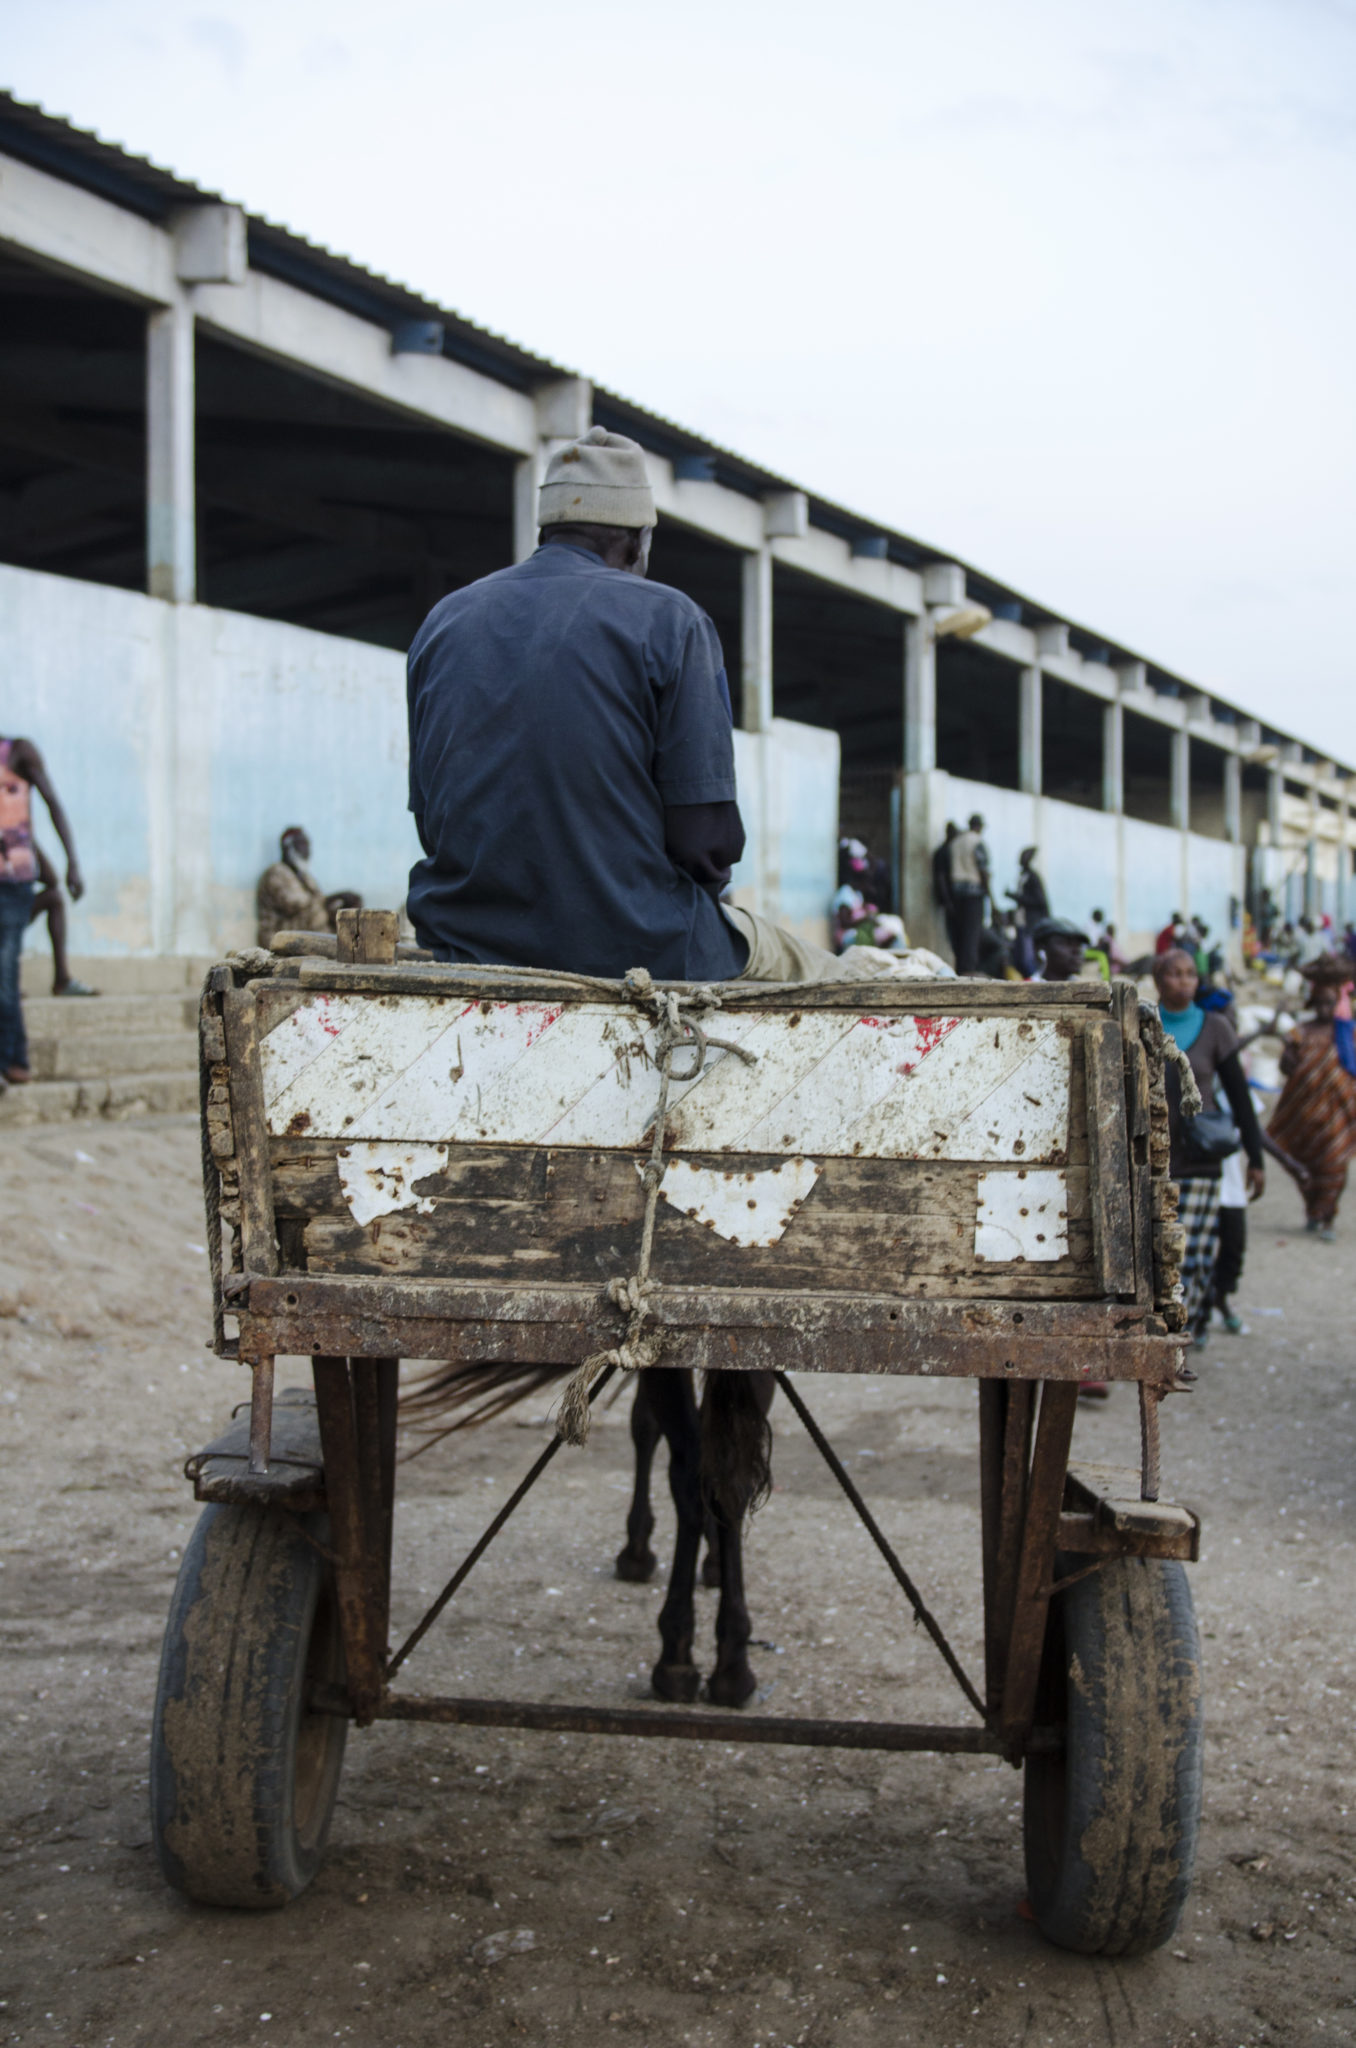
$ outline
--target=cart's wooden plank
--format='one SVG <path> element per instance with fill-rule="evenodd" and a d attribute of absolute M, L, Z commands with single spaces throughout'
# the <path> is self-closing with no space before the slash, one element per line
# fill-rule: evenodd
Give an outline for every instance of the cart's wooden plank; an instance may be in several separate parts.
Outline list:
<path fill-rule="evenodd" d="M 1131 1297 L 1136 1292 L 1122 1031 L 1113 1020 L 1088 1018 L 1083 1035 L 1095 1255 L 1102 1292 Z"/>
<path fill-rule="evenodd" d="M 250 1273 L 269 1274 L 277 1271 L 278 1262 L 268 1144 L 261 1076 L 255 997 L 251 987 L 227 990 L 221 1001 L 230 1076 L 231 1112 L 236 1164 L 239 1170 L 242 1253 L 243 1270 Z"/>
<path fill-rule="evenodd" d="M 1019 1010 L 1025 1015 L 1077 1015 L 1112 1006 L 1112 988 L 1099 980 L 1056 984 L 1022 984 L 905 977 L 894 977 L 876 982 L 849 981 L 818 984 L 764 984 L 739 981 L 715 986 L 724 1003 L 760 1009 L 860 1009 L 866 1001 L 873 1010 L 958 1010 L 963 1013 Z M 393 967 L 347 967 L 318 957 L 297 962 L 297 980 L 300 987 L 373 994 L 445 994 L 467 999 L 609 1002 L 634 1011 L 636 1006 L 620 985 L 585 978 L 457 966 L 444 963 L 397 962 Z M 657 982 L 656 987 L 691 993 L 691 984 Z"/>
<path fill-rule="evenodd" d="M 665 1363 L 703 1368 L 875 1372 L 971 1377 L 1144 1379 L 1170 1385 L 1180 1357 L 1180 1341 L 1164 1335 L 1162 1319 L 1134 1308 L 1089 1302 L 907 1300 L 870 1293 L 775 1295 L 757 1291 L 672 1288 L 659 1295 L 655 1322 L 668 1333 Z M 349 1356 L 508 1359 L 572 1363 L 615 1342 L 621 1323 L 599 1288 L 526 1284 L 496 1286 L 296 1275 L 254 1282 L 241 1307 L 242 1342 L 269 1343 L 281 1354 L 319 1349 L 322 1334 Z"/>
<path fill-rule="evenodd" d="M 662 1204 L 651 1270 L 662 1284 L 860 1289 L 863 1282 L 916 1292 L 943 1280 L 951 1293 L 1095 1293 L 1086 1169 L 1060 1174 L 1068 1216 L 1066 1254 L 1040 1261 L 982 1259 L 976 1250 L 980 1183 L 991 1197 L 995 1175 L 969 1166 L 901 1166 L 893 1162 L 830 1160 L 778 1243 L 762 1248 L 736 1244 L 668 1204 Z M 565 1280 L 591 1274 L 608 1277 L 636 1246 L 643 1212 L 643 1188 L 633 1155 L 552 1152 L 541 1198 L 525 1197 L 525 1177 L 513 1171 L 513 1155 L 501 1154 L 490 1198 L 484 1177 L 474 1198 L 436 1194 L 440 1176 L 418 1183 L 432 1204 L 429 1213 L 402 1211 L 359 1225 L 346 1211 L 336 1175 L 322 1214 L 312 1213 L 303 1231 L 306 1271 L 408 1274 L 411 1278 Z M 754 1171 L 782 1163 L 775 1155 L 758 1155 L 740 1165 Z M 1015 1191 L 1026 1189 L 1029 1176 L 1017 1168 L 1004 1170 Z"/>
<path fill-rule="evenodd" d="M 1007 1387 L 1004 1409 L 995 1568 L 991 1601 L 986 1603 L 986 1672 L 992 1686 L 987 1697 L 989 1706 L 998 1708 L 1004 1693 L 1025 1516 L 1036 1390 L 1030 1379 Z"/>
<path fill-rule="evenodd" d="M 1034 1718 L 1040 1661 L 1045 1632 L 1055 1550 L 1077 1399 L 1077 1386 L 1050 1378 L 1043 1387 L 1035 1439 L 1027 1481 L 1025 1514 L 1004 1680 L 1001 1725 L 1004 1735 L 1016 1742 L 1030 1727 Z"/>
<path fill-rule="evenodd" d="M 596 1003 L 451 1003 L 403 995 L 376 1002 L 362 995 L 324 993 L 291 1011 L 262 1041 L 265 1099 L 271 1132 L 388 1142 L 522 1144 L 623 1148 L 645 1144 L 657 1101 L 654 1028 Z M 721 1015 L 721 1035 L 757 1055 L 752 1065 L 713 1047 L 701 1074 L 671 1085 L 665 1143 L 669 1149 L 1062 1163 L 1069 1153 L 1071 1099 L 1070 1022 L 1021 1016 L 931 1016 L 841 1012 L 764 1014 L 734 1009 Z"/>
<path fill-rule="evenodd" d="M 665 1287 L 655 1299 L 655 1320 L 667 1328 L 717 1327 L 736 1331 L 786 1327 L 791 1319 L 807 1331 L 827 1334 L 850 1328 L 888 1331 L 898 1326 L 964 1337 L 990 1335 L 1011 1340 L 1056 1343 L 1162 1337 L 1176 1356 L 1186 1340 L 1167 1336 L 1163 1318 L 1136 1305 L 1110 1304 L 1099 1299 L 1046 1304 L 995 1298 L 968 1302 L 920 1301 L 867 1287 L 852 1295 L 820 1290 L 797 1293 L 792 1300 L 768 1289 L 676 1286 Z M 584 1321 L 596 1313 L 609 1313 L 601 1283 L 464 1283 L 391 1277 L 288 1275 L 254 1280 L 241 1294 L 242 1306 L 281 1314 L 342 1304 L 345 1312 L 398 1321 L 401 1317 L 508 1322 Z"/>

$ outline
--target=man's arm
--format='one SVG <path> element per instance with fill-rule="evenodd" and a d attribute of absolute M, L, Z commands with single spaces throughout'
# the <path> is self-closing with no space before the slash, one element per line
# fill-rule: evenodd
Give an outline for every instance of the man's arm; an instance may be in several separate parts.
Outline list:
<path fill-rule="evenodd" d="M 716 898 L 728 886 L 732 867 L 744 853 L 745 833 L 737 803 L 726 801 L 666 806 L 664 814 L 666 850 L 672 862 Z"/>
<path fill-rule="evenodd" d="M 84 884 L 77 856 L 72 828 L 53 786 L 43 758 L 35 745 L 26 739 L 17 739 L 11 747 L 10 764 L 42 797 L 67 857 L 66 886 L 73 900 L 78 900 L 84 894 Z"/>

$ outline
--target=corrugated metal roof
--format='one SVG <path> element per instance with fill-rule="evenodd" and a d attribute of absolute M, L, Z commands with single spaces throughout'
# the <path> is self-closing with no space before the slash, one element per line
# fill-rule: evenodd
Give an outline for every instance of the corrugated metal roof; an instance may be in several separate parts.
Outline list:
<path fill-rule="evenodd" d="M 446 355 L 522 391 L 577 372 L 537 354 L 411 289 L 324 247 L 282 225 L 242 208 L 247 217 L 249 264 L 381 326 L 419 318 L 442 322 Z M 771 490 L 806 490 L 812 524 L 848 540 L 883 535 L 888 558 L 909 568 L 935 561 L 958 561 L 980 601 L 1019 603 L 1027 621 L 1068 623 L 1076 642 L 1103 650 L 1112 661 L 1144 660 L 1150 679 L 1194 692 L 1202 686 L 1054 611 L 964 559 L 842 507 L 605 387 L 594 385 L 594 418 L 663 456 L 698 455 L 710 458 L 717 482 L 754 497 Z M 0 89 L 0 149 L 158 223 L 177 208 L 198 203 L 236 203 L 36 105 Z M 1245 719 L 1254 716 L 1209 690 L 1204 693 Z"/>

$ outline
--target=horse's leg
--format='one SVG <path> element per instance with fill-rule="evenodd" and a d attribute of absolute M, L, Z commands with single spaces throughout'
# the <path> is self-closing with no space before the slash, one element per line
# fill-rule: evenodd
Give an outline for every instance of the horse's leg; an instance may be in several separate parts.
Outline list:
<path fill-rule="evenodd" d="M 743 1589 L 742 1526 L 751 1503 L 770 1481 L 770 1432 L 765 1421 L 776 1389 L 772 1373 L 734 1373 L 709 1377 L 703 1406 L 704 1482 L 712 1486 L 711 1467 L 716 1466 L 718 1491 L 712 1501 L 718 1532 L 718 1557 L 721 1593 L 716 1622 L 717 1661 L 706 1688 L 713 1705 L 742 1708 L 757 1689 L 757 1680 L 746 1655 L 752 1627 Z M 717 1459 L 718 1444 L 724 1446 L 726 1457 Z"/>
<path fill-rule="evenodd" d="M 673 1701 L 695 1700 L 701 1678 L 693 1659 L 695 1577 L 703 1525 L 700 1474 L 700 1430 L 691 1374 L 679 1368 L 647 1368 L 642 1376 L 650 1389 L 656 1421 L 668 1444 L 670 1485 L 677 1523 L 669 1589 L 657 1623 L 661 1636 L 661 1656 L 652 1673 L 652 1689 L 658 1697 Z"/>
<path fill-rule="evenodd" d="M 703 1525 L 706 1548 L 701 1571 L 701 1583 L 708 1588 L 720 1587 L 721 1581 L 719 1554 L 719 1525 L 709 1505 L 704 1508 Z"/>
<path fill-rule="evenodd" d="M 637 1582 L 647 1581 L 655 1571 L 656 1557 L 649 1543 L 655 1522 L 651 1506 L 651 1477 L 653 1456 L 662 1433 L 650 1390 L 650 1373 L 642 1371 L 635 1376 L 637 1382 L 630 1421 L 635 1457 L 634 1493 L 627 1521 L 627 1542 L 616 1558 L 616 1575 L 623 1580 Z"/>

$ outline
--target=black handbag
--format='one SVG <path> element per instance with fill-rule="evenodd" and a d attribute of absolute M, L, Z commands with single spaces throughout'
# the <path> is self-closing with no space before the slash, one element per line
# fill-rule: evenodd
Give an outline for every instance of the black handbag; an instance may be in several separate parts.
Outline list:
<path fill-rule="evenodd" d="M 1241 1144 L 1241 1134 L 1228 1110 L 1214 1108 L 1183 1119 L 1183 1156 L 1188 1164 L 1218 1164 L 1238 1151 Z"/>

